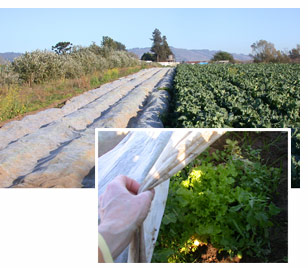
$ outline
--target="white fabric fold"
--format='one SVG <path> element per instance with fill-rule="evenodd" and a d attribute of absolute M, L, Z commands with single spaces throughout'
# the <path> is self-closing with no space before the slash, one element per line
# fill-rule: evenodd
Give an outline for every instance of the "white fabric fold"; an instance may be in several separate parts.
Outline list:
<path fill-rule="evenodd" d="M 123 174 L 136 180 L 141 184 L 139 192 L 141 192 L 155 188 L 155 196 L 149 213 L 141 228 L 139 229 L 129 247 L 128 259 L 126 251 L 115 261 L 122 262 L 150 262 L 152 257 L 167 198 L 169 185 L 169 179 L 175 174 L 182 169 L 225 133 L 223 130 L 219 131 L 196 129 L 180 129 L 169 131 L 158 129 L 145 129 L 141 131 L 132 131 L 112 150 L 100 157 L 98 161 L 98 189 L 99 195 L 103 193 L 106 185 L 118 175 Z"/>

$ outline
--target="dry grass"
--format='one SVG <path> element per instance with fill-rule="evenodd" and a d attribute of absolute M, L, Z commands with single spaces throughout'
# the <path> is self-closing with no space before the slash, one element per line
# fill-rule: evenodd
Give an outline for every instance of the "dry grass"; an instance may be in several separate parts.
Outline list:
<path fill-rule="evenodd" d="M 90 75 L 85 75 L 81 77 L 73 79 L 64 79 L 53 81 L 47 83 L 35 85 L 31 87 L 25 85 L 21 86 L 13 86 L 9 88 L 0 88 L 0 126 L 12 119 L 20 119 L 21 115 L 25 115 L 34 111 L 43 110 L 44 108 L 59 107 L 68 99 L 99 86 L 105 83 L 110 82 L 124 76 L 137 72 L 145 66 L 135 66 L 137 67 L 115 68 L 99 72 L 98 71 Z"/>

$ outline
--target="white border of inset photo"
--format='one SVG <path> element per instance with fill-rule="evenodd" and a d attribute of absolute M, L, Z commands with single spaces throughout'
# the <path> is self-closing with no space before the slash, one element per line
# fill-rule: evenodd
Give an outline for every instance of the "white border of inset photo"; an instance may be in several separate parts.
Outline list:
<path fill-rule="evenodd" d="M 102 131 L 115 132 L 132 132 L 130 131 L 137 132 L 148 131 L 155 132 L 170 131 L 183 132 L 192 131 L 196 132 L 203 131 L 211 131 L 242 132 L 279 132 L 279 131 L 288 133 L 288 192 L 292 189 L 291 186 L 291 128 L 255 128 L 257 129 L 245 128 L 238 129 L 234 128 L 124 128 L 126 129 L 120 128 L 97 128 L 95 132 L 95 184 L 98 191 L 98 158 L 99 158 L 98 154 L 99 150 L 98 137 L 98 133 Z M 290 227 L 294 224 L 289 222 L 289 216 L 288 219 L 288 264 L 290 261 L 289 257 L 291 252 L 290 248 L 296 240 L 292 234 L 294 229 Z M 290 205 L 290 196 L 288 193 L 288 212 Z M 246 262 L 245 265 L 255 265 L 255 263 L 248 264 Z M 118 142 L 114 145 L 117 146 Z"/>
<path fill-rule="evenodd" d="M 292 188 L 291 187 L 291 129 L 289 128 L 233 128 L 123 128 L 96 128 L 95 131 L 95 188 L 99 187 L 98 186 L 97 170 L 98 160 L 98 141 L 97 143 L 98 137 L 98 132 L 101 131 L 128 131 L 126 132 L 133 131 L 176 131 L 185 131 L 189 130 L 194 131 L 202 130 L 215 131 L 222 131 L 220 130 L 239 132 L 237 131 L 244 132 L 251 132 L 274 131 L 284 131 L 288 132 L 288 189 L 294 189 Z"/>

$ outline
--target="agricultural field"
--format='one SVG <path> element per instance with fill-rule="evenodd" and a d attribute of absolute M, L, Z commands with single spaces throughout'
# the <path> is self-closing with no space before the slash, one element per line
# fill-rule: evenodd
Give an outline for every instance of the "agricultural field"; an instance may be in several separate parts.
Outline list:
<path fill-rule="evenodd" d="M 288 141 L 286 132 L 268 131 L 266 132 L 229 132 L 216 142 L 186 167 L 171 178 L 165 212 L 153 256 L 152 262 L 182 262 L 186 263 L 201 262 L 214 263 L 255 262 L 288 262 L 288 224 L 287 220 L 288 188 L 287 174 L 288 160 Z"/>
<path fill-rule="evenodd" d="M 46 108 L 57 107 L 62 105 L 71 98 L 107 83 L 136 72 L 150 66 L 141 62 L 126 51 L 111 49 L 107 46 L 98 46 L 93 44 L 88 47 L 74 46 L 69 48 L 69 53 L 63 51 L 64 47 L 59 50 L 64 44 L 60 42 L 58 47 L 56 53 L 46 50 L 37 50 L 22 54 L 11 62 L 7 62 L 0 66 L 0 126 L 12 119 L 20 119 L 26 114 L 32 113 Z M 114 41 L 107 39 L 112 43 Z"/>
<path fill-rule="evenodd" d="M 59 107 L 46 109 L 35 114 L 25 116 L 22 120 L 9 122 L 0 128 L 0 188 L 8 187 L 13 188 L 30 187 L 37 188 L 58 187 L 63 188 L 84 187 L 91 188 L 95 186 L 94 174 L 95 128 L 101 127 L 105 128 L 112 127 L 125 128 L 132 118 L 136 118 L 142 104 L 150 93 L 166 80 L 171 80 L 173 71 L 169 68 L 149 68 L 109 83 L 104 84 L 97 88 L 74 97 Z"/>
<path fill-rule="evenodd" d="M 178 66 L 176 70 L 172 100 L 170 112 L 165 118 L 165 127 L 192 127 L 219 128 L 223 127 L 246 128 L 292 128 L 292 187 L 300 187 L 299 177 L 300 161 L 300 64 L 241 64 L 223 65 L 219 64 L 199 65 L 188 65 L 184 64 Z"/>

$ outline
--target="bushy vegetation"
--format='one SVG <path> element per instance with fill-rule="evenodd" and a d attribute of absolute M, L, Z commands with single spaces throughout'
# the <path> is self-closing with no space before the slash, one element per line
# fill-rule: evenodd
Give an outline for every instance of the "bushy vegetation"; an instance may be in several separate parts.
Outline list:
<path fill-rule="evenodd" d="M 232 63 L 236 62 L 235 61 L 233 57 L 230 53 L 222 51 L 220 51 L 216 53 L 211 60 L 213 62 L 218 61 L 222 61 L 226 60 Z"/>
<path fill-rule="evenodd" d="M 18 73 L 14 72 L 11 64 L 10 63 L 6 63 L 2 65 L 0 65 L 0 88 L 3 87 L 8 87 L 8 89 L 11 85 L 16 84 L 19 82 L 19 77 Z"/>
<path fill-rule="evenodd" d="M 277 50 L 276 49 L 274 44 L 265 40 L 259 40 L 251 45 L 252 53 L 251 55 L 256 63 L 264 62 L 269 63 L 269 62 L 274 63 L 282 63 L 299 62 L 300 60 L 300 46 L 298 43 L 297 47 L 288 52 Z"/>
<path fill-rule="evenodd" d="M 299 159 L 300 97 L 300 68 L 299 64 L 261 64 L 238 64 L 216 65 L 212 64 L 200 66 L 201 65 L 178 65 L 174 81 L 174 88 L 171 112 L 166 118 L 165 126 L 178 128 L 185 127 L 196 127 L 215 128 L 226 127 L 249 128 L 293 128 L 292 138 L 294 145 L 292 148 L 293 162 L 292 179 L 292 187 L 299 187 Z"/>
<path fill-rule="evenodd" d="M 156 55 L 149 52 L 146 53 L 144 53 L 141 58 L 141 60 L 148 61 L 155 61 L 156 57 L 154 56 Z"/>
<path fill-rule="evenodd" d="M 16 58 L 11 62 L 6 62 L 0 66 L 0 121 L 4 121 L 26 112 L 33 111 L 40 108 L 45 107 L 53 103 L 76 95 L 95 87 L 146 67 L 145 63 L 140 64 L 138 59 L 132 54 L 126 51 L 124 45 L 115 41 L 112 38 L 104 36 L 100 47 L 94 43 L 87 47 L 78 46 L 74 46 L 69 42 L 60 42 L 51 48 L 56 51 L 40 50 L 36 50 L 31 52 L 27 52 Z"/>
<path fill-rule="evenodd" d="M 280 209 L 274 204 L 273 200 L 281 175 L 282 169 L 263 164 L 260 154 L 261 149 L 254 149 L 250 146 L 240 148 L 236 140 L 227 139 L 223 150 L 217 150 L 213 152 L 206 151 L 181 171 L 171 178 L 167 203 L 153 257 L 152 262 L 197 262 L 200 257 L 195 253 L 201 246 L 211 244 L 221 252 L 227 253 L 232 257 L 237 256 L 238 259 L 249 256 L 265 262 L 271 251 L 270 236 L 270 229 L 274 226 L 273 217 L 279 213 Z"/>
<path fill-rule="evenodd" d="M 113 68 L 117 68 L 135 66 L 138 64 L 138 60 L 127 52 L 125 51 L 118 51 L 110 49 L 107 54 L 103 47 L 101 55 L 94 52 L 93 47 L 86 47 L 76 46 L 72 48 L 70 53 L 66 53 L 60 54 L 45 50 L 44 51 L 38 50 L 32 52 L 28 52 L 17 58 L 11 63 L 9 63 L 1 68 L 0 77 L 0 86 L 2 87 L 18 83 L 25 83 L 31 86 L 34 84 L 38 84 L 53 80 L 68 78 L 74 78 L 100 71 Z"/>
<path fill-rule="evenodd" d="M 52 107 L 61 107 L 67 99 L 99 86 L 103 84 L 117 79 L 124 76 L 137 72 L 146 66 L 134 66 L 136 67 L 114 68 L 101 71 L 97 71 L 92 74 L 84 75 L 80 77 L 68 79 L 64 79 L 46 82 L 42 84 L 35 84 L 31 87 L 23 85 L 23 86 L 13 85 L 8 89 L 1 89 L 0 100 L 0 123 L 7 120 L 23 114 L 29 112 L 35 111 L 42 108 L 48 107 L 52 104 Z"/>

